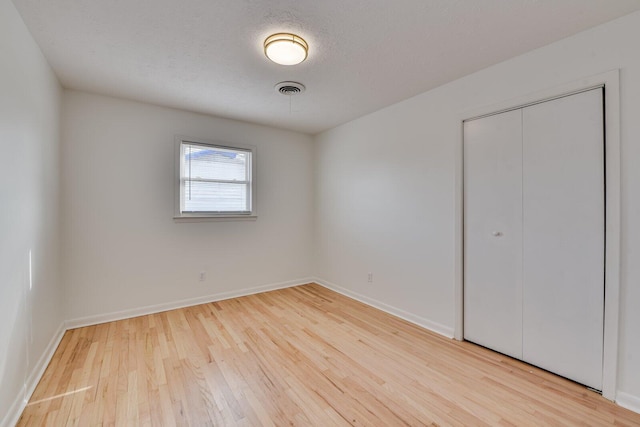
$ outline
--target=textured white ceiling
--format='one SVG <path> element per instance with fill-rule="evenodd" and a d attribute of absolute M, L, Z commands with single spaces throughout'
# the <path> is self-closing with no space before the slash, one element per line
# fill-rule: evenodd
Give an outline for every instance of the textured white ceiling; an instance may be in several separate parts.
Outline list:
<path fill-rule="evenodd" d="M 310 133 L 319 132 L 491 65 L 639 9 L 640 0 L 13 0 L 64 87 L 121 97 Z M 262 42 L 270 34 L 283 31 L 295 32 L 310 43 L 309 59 L 300 65 L 289 67 L 273 64 L 263 55 Z M 306 92 L 291 98 L 274 92 L 273 85 L 283 80 L 299 81 L 307 87 Z"/>

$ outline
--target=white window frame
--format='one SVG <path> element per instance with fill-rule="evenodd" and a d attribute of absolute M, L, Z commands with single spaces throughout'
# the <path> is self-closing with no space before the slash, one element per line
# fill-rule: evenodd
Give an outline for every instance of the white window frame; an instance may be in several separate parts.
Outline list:
<path fill-rule="evenodd" d="M 176 136 L 174 146 L 175 171 L 174 176 L 174 220 L 177 222 L 195 222 L 229 220 L 255 220 L 257 216 L 256 202 L 257 148 L 252 145 L 233 143 L 229 143 L 183 136 Z M 222 149 L 231 150 L 242 151 L 251 153 L 250 159 L 249 172 L 249 197 L 250 210 L 246 212 L 183 212 L 183 198 L 184 188 L 182 154 L 183 144 L 190 144 Z"/>

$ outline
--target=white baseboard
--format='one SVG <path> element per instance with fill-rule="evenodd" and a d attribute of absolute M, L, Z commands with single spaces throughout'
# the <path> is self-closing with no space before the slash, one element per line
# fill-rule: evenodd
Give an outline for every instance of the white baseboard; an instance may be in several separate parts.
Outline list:
<path fill-rule="evenodd" d="M 454 338 L 454 331 L 453 327 L 449 327 L 416 315 L 366 296 L 357 293 L 347 289 L 325 280 L 315 277 L 313 281 L 329 289 L 361 302 L 415 324 L 429 330 L 449 338 Z"/>
<path fill-rule="evenodd" d="M 29 374 L 25 385 L 23 389 L 23 394 L 17 396 L 10 408 L 8 412 L 0 422 L 0 426 L 5 427 L 11 427 L 16 425 L 29 400 L 59 345 L 66 330 L 65 322 L 62 322 L 58 328 L 41 356 Z"/>
<path fill-rule="evenodd" d="M 640 397 L 635 396 L 624 392 L 617 392 L 616 397 L 616 402 L 618 405 L 635 412 L 640 414 Z"/>
<path fill-rule="evenodd" d="M 289 281 L 258 286 L 235 291 L 222 292 L 216 294 L 153 305 L 132 309 L 67 320 L 66 325 L 67 329 L 72 329 L 140 316 L 212 302 L 234 298 L 281 289 L 297 286 L 313 282 L 313 278 L 303 278 Z"/>

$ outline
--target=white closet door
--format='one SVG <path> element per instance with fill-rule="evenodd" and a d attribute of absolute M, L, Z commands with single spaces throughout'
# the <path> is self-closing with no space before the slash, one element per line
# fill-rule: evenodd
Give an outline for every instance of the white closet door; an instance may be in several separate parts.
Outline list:
<path fill-rule="evenodd" d="M 527 107 L 523 111 L 523 360 L 599 390 L 602 386 L 603 321 L 604 295 L 604 156 L 602 88 Z"/>
<path fill-rule="evenodd" d="M 468 340 L 517 358 L 522 358 L 521 269 L 522 221 L 522 176 L 521 111 L 517 110 L 466 122 L 464 126 L 464 302 L 464 337 Z"/>

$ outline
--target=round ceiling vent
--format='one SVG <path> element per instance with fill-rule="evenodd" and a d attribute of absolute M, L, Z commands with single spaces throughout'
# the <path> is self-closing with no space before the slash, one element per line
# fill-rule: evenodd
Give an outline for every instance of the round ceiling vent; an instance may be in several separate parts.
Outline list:
<path fill-rule="evenodd" d="M 283 81 L 275 85 L 275 90 L 280 93 L 284 95 L 295 95 L 304 92 L 306 88 L 303 84 L 297 82 L 289 81 Z"/>

